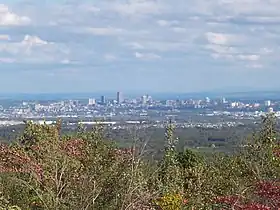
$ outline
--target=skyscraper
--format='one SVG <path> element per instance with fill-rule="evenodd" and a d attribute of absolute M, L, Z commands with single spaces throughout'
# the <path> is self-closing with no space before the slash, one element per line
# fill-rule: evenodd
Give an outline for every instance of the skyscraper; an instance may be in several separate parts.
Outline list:
<path fill-rule="evenodd" d="M 270 100 L 266 100 L 265 103 L 266 108 L 267 107 L 271 106 L 271 101 Z"/>
<path fill-rule="evenodd" d="M 88 103 L 88 105 L 95 105 L 96 103 L 95 99 L 93 98 L 89 98 Z"/>
<path fill-rule="evenodd" d="M 123 94 L 121 92 L 117 92 L 117 103 L 120 104 L 124 101 L 123 96 Z"/>
<path fill-rule="evenodd" d="M 143 105 L 147 104 L 148 99 L 147 95 L 143 95 L 145 96 L 142 96 L 142 103 Z"/>
<path fill-rule="evenodd" d="M 227 103 L 226 98 L 223 97 L 221 100 L 222 105 L 223 104 L 226 104 Z"/>
<path fill-rule="evenodd" d="M 106 104 L 106 97 L 105 96 L 101 96 L 101 104 L 104 104 L 102 105 Z"/>

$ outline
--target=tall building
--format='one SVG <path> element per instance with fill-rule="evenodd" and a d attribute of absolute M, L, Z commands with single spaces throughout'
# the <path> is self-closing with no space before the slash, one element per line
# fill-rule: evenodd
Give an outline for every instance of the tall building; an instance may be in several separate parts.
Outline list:
<path fill-rule="evenodd" d="M 266 101 L 265 102 L 265 106 L 267 107 L 271 106 L 271 102 L 272 101 L 268 100 Z"/>
<path fill-rule="evenodd" d="M 153 101 L 152 96 L 149 95 L 147 99 L 148 102 L 152 102 Z"/>
<path fill-rule="evenodd" d="M 117 103 L 119 104 L 123 103 L 124 99 L 123 98 L 123 94 L 121 92 L 117 92 Z"/>
<path fill-rule="evenodd" d="M 79 105 L 79 101 L 78 100 L 74 100 L 73 103 L 74 106 L 78 106 Z"/>
<path fill-rule="evenodd" d="M 147 95 L 142 96 L 142 97 L 141 101 L 142 99 L 142 103 L 143 105 L 147 104 L 148 99 Z"/>
<path fill-rule="evenodd" d="M 95 105 L 96 103 L 95 99 L 93 98 L 89 98 L 88 105 Z"/>
<path fill-rule="evenodd" d="M 101 104 L 106 104 L 106 97 L 105 96 L 101 96 Z"/>

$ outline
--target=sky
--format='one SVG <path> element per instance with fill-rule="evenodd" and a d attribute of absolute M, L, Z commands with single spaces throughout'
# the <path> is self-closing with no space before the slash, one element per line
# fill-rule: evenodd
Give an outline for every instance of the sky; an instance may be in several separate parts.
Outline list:
<path fill-rule="evenodd" d="M 1 0 L 0 8 L 0 92 L 40 93 L 71 92 L 100 92 L 104 91 L 141 92 L 193 92 L 223 90 L 280 90 L 279 76 L 280 52 L 280 0 L 122 0 L 5 0 Z"/>

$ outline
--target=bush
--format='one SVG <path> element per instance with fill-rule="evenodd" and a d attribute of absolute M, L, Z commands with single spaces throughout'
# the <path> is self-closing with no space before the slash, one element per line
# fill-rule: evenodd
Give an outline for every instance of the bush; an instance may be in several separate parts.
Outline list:
<path fill-rule="evenodd" d="M 10 145 L 0 144 L 0 191 L 2 195 L 0 202 L 0 209 L 109 209 L 124 210 L 141 209 L 160 209 L 164 210 L 189 209 L 273 209 L 280 208 L 280 172 L 279 143 L 275 126 L 275 117 L 271 115 L 263 119 L 263 126 L 258 134 L 248 141 L 248 146 L 237 154 L 231 155 L 215 154 L 210 160 L 190 150 L 179 153 L 176 149 L 176 140 L 172 123 L 168 124 L 166 130 L 166 145 L 163 157 L 159 164 L 142 159 L 143 149 L 134 147 L 121 149 L 103 136 L 103 128 L 99 126 L 94 127 L 91 132 L 85 132 L 83 127 L 79 127 L 77 133 L 71 136 L 61 136 L 60 131 L 60 121 L 55 125 L 38 125 L 28 122 L 22 136 L 15 144 Z"/>

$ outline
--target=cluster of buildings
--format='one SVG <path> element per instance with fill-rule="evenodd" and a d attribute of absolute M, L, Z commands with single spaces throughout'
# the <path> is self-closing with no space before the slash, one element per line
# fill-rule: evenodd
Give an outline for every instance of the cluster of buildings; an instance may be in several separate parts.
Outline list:
<path fill-rule="evenodd" d="M 102 95 L 100 98 L 100 100 L 96 100 L 95 98 L 89 98 L 88 101 L 88 105 L 117 105 L 134 104 L 140 104 L 145 105 L 150 104 L 153 102 L 152 97 L 148 95 L 144 95 L 137 99 L 128 99 L 124 98 L 124 96 L 122 92 L 117 92 L 116 97 L 115 99 L 107 99 L 106 96 Z"/>
<path fill-rule="evenodd" d="M 122 92 L 117 92 L 115 98 L 108 98 L 105 96 L 101 96 L 100 99 L 92 98 L 81 100 L 42 101 L 44 102 L 30 101 L 20 101 L 16 104 L 11 105 L 7 107 L 0 105 L 0 120 L 35 119 L 48 119 L 61 118 L 84 119 L 90 119 L 93 121 L 96 119 L 101 119 L 105 121 L 140 121 L 138 120 L 160 121 L 164 122 L 169 117 L 187 119 L 190 114 L 193 115 L 208 117 L 223 117 L 221 116 L 231 117 L 237 119 L 258 117 L 265 112 L 274 112 L 280 116 L 280 112 L 278 112 L 280 105 L 280 101 L 274 100 L 275 101 L 269 100 L 258 101 L 254 100 L 250 101 L 227 99 L 223 97 L 216 99 L 211 99 L 207 97 L 203 99 L 168 99 L 162 100 L 156 99 L 149 95 L 144 95 L 137 98 L 125 98 Z"/>

